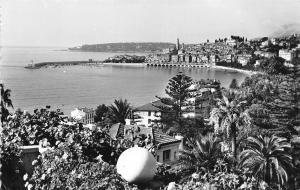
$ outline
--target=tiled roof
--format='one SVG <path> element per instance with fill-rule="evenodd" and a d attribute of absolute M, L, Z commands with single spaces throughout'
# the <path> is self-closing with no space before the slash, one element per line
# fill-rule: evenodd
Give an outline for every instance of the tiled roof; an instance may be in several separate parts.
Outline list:
<path fill-rule="evenodd" d="M 162 106 L 166 105 L 164 104 L 159 100 L 151 103 L 146 104 L 136 108 L 135 111 L 159 111 L 160 109 L 154 106 Z"/>
<path fill-rule="evenodd" d="M 137 137 L 141 135 L 149 136 L 149 134 L 152 140 L 153 138 L 153 145 L 164 145 L 168 144 L 177 143 L 181 141 L 182 140 L 178 140 L 173 137 L 170 136 L 155 129 L 149 127 L 145 127 L 136 125 L 124 125 L 120 123 L 118 123 L 113 125 L 112 125 L 109 131 L 109 135 L 110 135 L 112 139 L 116 139 L 119 137 L 127 139 L 130 139 L 132 136 L 132 131 L 135 137 Z"/>
<path fill-rule="evenodd" d="M 153 132 L 154 144 L 156 145 L 161 144 L 159 145 L 174 143 L 179 142 L 182 140 L 178 140 L 173 137 L 170 136 L 164 133 L 160 132 L 159 131 L 154 129 Z"/>

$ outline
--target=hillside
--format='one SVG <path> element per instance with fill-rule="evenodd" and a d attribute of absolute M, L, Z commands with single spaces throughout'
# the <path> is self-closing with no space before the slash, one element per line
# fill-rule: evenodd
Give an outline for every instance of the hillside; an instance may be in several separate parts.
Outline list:
<path fill-rule="evenodd" d="M 151 52 L 160 50 L 168 48 L 172 48 L 176 45 L 175 44 L 162 42 L 147 42 L 143 43 L 114 43 L 98 44 L 94 44 L 84 45 L 77 47 L 69 48 L 69 50 L 76 51 L 80 51 L 99 52 Z"/>

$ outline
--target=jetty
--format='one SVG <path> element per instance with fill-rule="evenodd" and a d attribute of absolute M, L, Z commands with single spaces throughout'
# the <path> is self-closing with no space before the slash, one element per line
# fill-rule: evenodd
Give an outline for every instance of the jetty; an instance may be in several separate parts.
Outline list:
<path fill-rule="evenodd" d="M 56 62 L 44 62 L 36 63 L 32 63 L 24 67 L 24 68 L 29 69 L 38 69 L 44 67 L 51 66 L 55 67 L 59 66 L 63 66 L 78 65 L 86 65 L 95 64 L 102 63 L 99 61 L 95 61 L 91 59 L 83 61 L 64 61 L 58 62 L 60 61 Z"/>

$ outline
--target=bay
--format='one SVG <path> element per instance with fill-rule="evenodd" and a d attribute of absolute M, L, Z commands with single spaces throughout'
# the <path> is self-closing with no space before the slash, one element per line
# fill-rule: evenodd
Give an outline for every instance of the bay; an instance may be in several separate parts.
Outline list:
<path fill-rule="evenodd" d="M 116 98 L 126 98 L 134 106 L 138 106 L 156 100 L 155 95 L 164 96 L 164 90 L 170 78 L 174 76 L 179 72 L 182 72 L 196 80 L 203 79 L 213 79 L 220 80 L 223 87 L 228 87 L 234 77 L 240 84 L 247 75 L 243 73 L 227 71 L 217 69 L 201 68 L 184 68 L 174 67 L 170 68 L 160 67 L 148 67 L 129 65 L 106 65 L 102 67 L 82 66 L 72 66 L 36 69 L 32 70 L 23 68 L 33 60 L 34 62 L 55 61 L 89 60 L 87 59 L 101 60 L 121 53 L 85 52 L 78 52 L 66 51 L 64 47 L 2 47 L 1 52 L 0 77 L 0 81 L 4 83 L 5 87 L 12 90 L 11 97 L 15 108 L 31 111 L 36 108 L 40 108 L 50 104 L 52 108 L 60 108 L 67 114 L 76 107 L 90 107 L 95 108 L 100 104 L 111 104 Z M 130 54 L 145 55 L 140 53 L 126 53 Z"/>

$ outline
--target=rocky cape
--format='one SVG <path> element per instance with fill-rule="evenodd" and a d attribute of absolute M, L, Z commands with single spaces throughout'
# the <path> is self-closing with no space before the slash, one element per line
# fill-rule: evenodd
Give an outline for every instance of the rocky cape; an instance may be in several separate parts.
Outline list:
<path fill-rule="evenodd" d="M 164 49 L 170 48 L 174 48 L 175 44 L 163 42 L 146 42 L 142 43 L 116 43 L 96 44 L 92 44 L 69 48 L 69 50 L 74 51 L 78 51 L 97 52 L 151 52 L 160 51 Z"/>
<path fill-rule="evenodd" d="M 144 63 L 146 59 L 146 57 L 145 56 L 129 55 L 116 55 L 118 56 L 110 57 L 108 58 L 103 61 L 105 63 Z"/>

